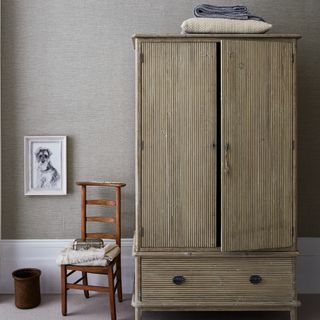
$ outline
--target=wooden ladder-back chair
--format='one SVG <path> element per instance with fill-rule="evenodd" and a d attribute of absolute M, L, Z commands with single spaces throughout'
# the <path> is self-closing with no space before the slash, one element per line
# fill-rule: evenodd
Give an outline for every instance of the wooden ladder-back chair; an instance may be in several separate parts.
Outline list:
<path fill-rule="evenodd" d="M 120 248 L 121 246 L 121 188 L 127 185 L 123 183 L 107 182 L 76 182 L 81 188 L 81 239 L 92 238 L 113 239 Z M 70 265 L 61 265 L 61 299 L 62 313 L 65 317 L 67 313 L 67 290 L 74 289 L 83 290 L 86 298 L 89 298 L 89 291 L 109 292 L 111 319 L 116 320 L 115 293 L 117 289 L 118 297 L 118 302 L 122 301 L 121 263 L 121 250 L 120 254 L 111 262 L 106 266 L 83 266 L 68 264 Z M 87 187 L 110 187 L 115 189 L 115 200 L 102 199 L 90 200 L 87 199 Z M 87 205 L 98 205 L 115 207 L 115 217 L 91 216 L 87 216 Z M 111 223 L 115 224 L 115 234 L 105 233 L 87 233 L 87 222 L 91 222 L 98 222 Z M 87 273 L 100 274 L 104 274 L 108 276 L 108 287 L 98 286 L 93 286 L 88 284 Z M 68 283 L 67 278 L 77 271 L 82 272 L 82 277 L 73 283 Z M 78 283 L 82 281 L 82 285 Z"/>

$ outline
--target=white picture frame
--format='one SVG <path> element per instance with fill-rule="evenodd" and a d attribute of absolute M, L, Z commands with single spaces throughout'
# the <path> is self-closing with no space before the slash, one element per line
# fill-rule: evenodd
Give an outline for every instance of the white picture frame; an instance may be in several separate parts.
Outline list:
<path fill-rule="evenodd" d="M 26 196 L 55 195 L 67 195 L 67 136 L 24 136 L 24 191 Z"/>

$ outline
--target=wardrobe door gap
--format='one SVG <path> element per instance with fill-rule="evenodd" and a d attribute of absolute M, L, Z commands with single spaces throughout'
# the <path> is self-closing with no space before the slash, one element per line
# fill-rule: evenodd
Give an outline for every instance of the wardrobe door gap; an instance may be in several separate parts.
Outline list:
<path fill-rule="evenodd" d="M 216 44 L 216 140 L 215 144 L 216 150 L 216 210 L 216 247 L 221 247 L 221 45 L 218 41 Z"/>

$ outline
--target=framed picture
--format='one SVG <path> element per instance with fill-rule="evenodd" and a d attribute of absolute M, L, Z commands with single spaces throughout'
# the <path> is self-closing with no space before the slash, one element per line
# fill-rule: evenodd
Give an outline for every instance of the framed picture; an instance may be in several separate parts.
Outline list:
<path fill-rule="evenodd" d="M 67 167 L 66 163 L 67 158 L 66 149 L 67 140 L 66 136 L 24 136 L 24 175 L 25 195 L 67 195 Z"/>

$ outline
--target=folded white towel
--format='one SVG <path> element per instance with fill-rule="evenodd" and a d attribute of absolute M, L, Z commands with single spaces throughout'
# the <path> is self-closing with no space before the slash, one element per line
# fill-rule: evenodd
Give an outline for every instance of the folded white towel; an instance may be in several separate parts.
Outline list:
<path fill-rule="evenodd" d="M 109 244 L 100 249 L 96 248 L 91 248 L 87 250 L 73 250 L 72 247 L 68 247 L 63 250 L 56 260 L 58 265 L 71 264 L 76 264 L 87 265 L 87 263 L 91 263 L 99 261 L 101 264 L 103 259 L 104 260 L 102 265 L 106 265 L 116 257 L 120 253 L 120 248 L 115 244 Z"/>
<path fill-rule="evenodd" d="M 184 21 L 181 26 L 183 33 L 264 33 L 268 31 L 272 26 L 271 24 L 261 21 L 251 20 L 236 20 L 232 19 L 210 18 L 191 18 Z"/>

